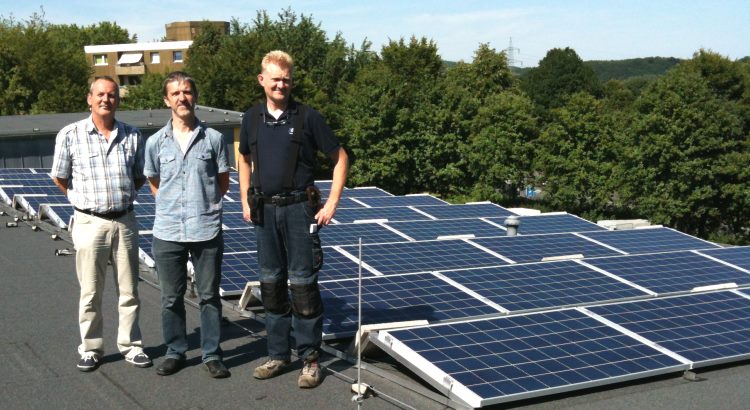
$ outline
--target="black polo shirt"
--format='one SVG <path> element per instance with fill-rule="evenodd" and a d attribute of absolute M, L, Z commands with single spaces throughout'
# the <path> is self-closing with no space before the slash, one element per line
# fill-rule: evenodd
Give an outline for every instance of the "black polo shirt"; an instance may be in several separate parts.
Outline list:
<path fill-rule="evenodd" d="M 284 180 L 294 129 L 295 117 L 299 114 L 298 105 L 294 100 L 290 100 L 287 110 L 277 119 L 269 114 L 265 103 L 261 104 L 261 108 L 258 112 L 257 147 L 258 169 L 253 175 L 252 186 L 260 186 L 265 195 L 274 195 L 284 192 Z M 328 155 L 339 149 L 340 144 L 321 114 L 309 106 L 305 106 L 304 111 L 305 115 L 301 148 L 299 152 L 293 180 L 294 190 L 304 190 L 307 186 L 314 185 L 314 171 L 316 164 L 316 150 Z M 250 108 L 243 117 L 241 128 L 239 152 L 244 155 L 250 155 L 250 138 L 251 116 L 254 109 Z"/>

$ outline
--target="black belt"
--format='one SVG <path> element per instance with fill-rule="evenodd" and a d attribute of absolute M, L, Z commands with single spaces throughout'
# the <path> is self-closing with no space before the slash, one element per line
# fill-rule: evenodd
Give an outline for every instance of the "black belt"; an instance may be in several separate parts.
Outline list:
<path fill-rule="evenodd" d="M 268 197 L 267 195 L 263 197 L 265 203 L 270 204 L 276 206 L 285 206 L 301 202 L 307 201 L 308 197 L 306 192 L 293 192 L 295 193 L 283 194 L 279 194 Z"/>
<path fill-rule="evenodd" d="M 117 219 L 127 214 L 133 210 L 133 205 L 130 205 L 127 209 L 119 211 L 115 211 L 106 213 L 99 213 L 89 210 L 81 209 L 74 207 L 76 211 L 96 217 L 104 219 L 111 220 Z"/>

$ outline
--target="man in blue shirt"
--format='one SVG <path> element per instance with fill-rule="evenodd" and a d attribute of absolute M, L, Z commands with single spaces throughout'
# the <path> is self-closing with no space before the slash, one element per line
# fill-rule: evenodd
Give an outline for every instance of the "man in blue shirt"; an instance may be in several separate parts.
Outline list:
<path fill-rule="evenodd" d="M 268 53 L 263 59 L 258 80 L 266 95 L 266 102 L 250 109 L 243 118 L 240 139 L 239 177 L 244 219 L 254 223 L 260 270 L 260 285 L 267 332 L 268 359 L 254 370 L 254 378 L 265 379 L 279 375 L 290 363 L 290 335 L 293 328 L 297 353 L 304 362 L 298 378 L 298 387 L 309 388 L 318 386 L 322 379 L 318 361 L 322 336 L 323 307 L 318 282 L 317 270 L 322 262 L 318 227 L 328 224 L 335 214 L 348 171 L 348 156 L 320 113 L 310 107 L 298 103 L 291 98 L 293 67 L 293 60 L 286 52 L 276 50 Z M 318 190 L 313 186 L 316 151 L 324 153 L 334 164 L 331 190 L 325 203 L 320 207 Z M 253 199 L 253 210 L 247 199 Z"/>
<path fill-rule="evenodd" d="M 194 79 L 179 70 L 168 75 L 163 84 L 164 101 L 172 112 L 170 122 L 147 140 L 144 171 L 156 200 L 156 209 L 152 249 L 161 288 L 162 328 L 167 349 L 166 358 L 156 370 L 159 375 L 172 375 L 184 366 L 187 344 L 184 296 L 187 285 L 187 265 L 189 255 L 193 266 L 200 307 L 202 360 L 211 377 L 222 379 L 231 375 L 222 362 L 222 352 L 220 348 L 220 330 L 222 311 L 219 288 L 223 250 L 222 223 L 222 198 L 229 188 L 229 170 L 226 144 L 221 133 L 202 124 L 195 115 L 198 92 Z"/>

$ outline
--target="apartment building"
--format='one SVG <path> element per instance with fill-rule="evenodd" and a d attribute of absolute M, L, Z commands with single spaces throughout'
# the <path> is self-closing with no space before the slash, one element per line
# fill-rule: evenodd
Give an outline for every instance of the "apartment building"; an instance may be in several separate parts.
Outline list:
<path fill-rule="evenodd" d="M 86 57 L 93 69 L 93 77 L 104 76 L 109 76 L 113 78 L 122 86 L 134 85 L 140 83 L 145 73 L 165 73 L 182 69 L 187 58 L 188 49 L 192 44 L 194 38 L 199 34 L 202 27 L 207 23 L 212 25 L 224 34 L 229 32 L 229 22 L 186 21 L 169 23 L 165 25 L 166 41 L 154 42 L 84 46 Z"/>

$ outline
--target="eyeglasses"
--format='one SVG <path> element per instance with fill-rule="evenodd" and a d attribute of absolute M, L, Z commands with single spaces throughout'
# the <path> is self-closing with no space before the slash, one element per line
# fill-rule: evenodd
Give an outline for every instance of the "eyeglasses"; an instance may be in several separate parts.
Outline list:
<path fill-rule="evenodd" d="M 263 113 L 263 119 L 264 123 L 268 126 L 272 126 L 286 125 L 288 122 L 288 116 L 286 115 L 282 115 L 282 117 L 276 120 L 273 119 L 273 117 L 267 117 L 265 113 Z"/>

